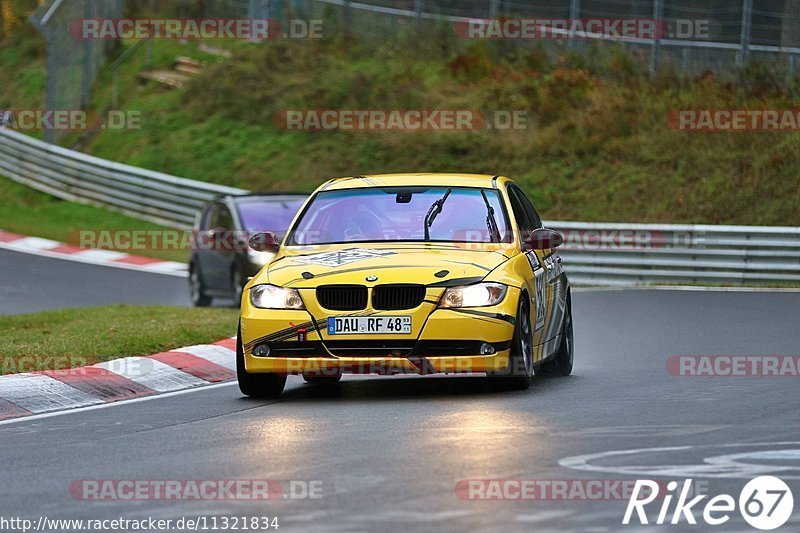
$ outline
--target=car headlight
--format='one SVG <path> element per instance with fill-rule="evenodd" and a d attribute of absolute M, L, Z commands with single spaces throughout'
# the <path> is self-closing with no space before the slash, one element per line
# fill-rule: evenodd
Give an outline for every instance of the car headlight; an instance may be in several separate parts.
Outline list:
<path fill-rule="evenodd" d="M 253 250 L 248 250 L 247 254 L 249 261 L 255 265 L 262 267 L 271 261 L 275 256 L 275 254 L 270 252 L 261 252 Z"/>
<path fill-rule="evenodd" d="M 507 286 L 499 283 L 481 283 L 470 285 L 453 287 L 446 289 L 440 300 L 439 306 L 446 308 L 478 307 L 494 305 L 502 301 L 507 290 Z"/>
<path fill-rule="evenodd" d="M 303 302 L 297 290 L 295 289 L 284 288 L 273 285 L 264 284 L 253 286 L 250 290 L 250 300 L 253 306 L 264 309 L 305 309 Z"/>

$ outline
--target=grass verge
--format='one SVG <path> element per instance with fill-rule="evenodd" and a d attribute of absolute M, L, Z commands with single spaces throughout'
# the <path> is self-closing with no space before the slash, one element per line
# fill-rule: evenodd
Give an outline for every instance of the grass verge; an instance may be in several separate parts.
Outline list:
<path fill-rule="evenodd" d="M 321 181 L 336 176 L 411 171 L 480 172 L 509 175 L 526 188 L 543 216 L 550 220 L 776 225 L 800 225 L 800 131 L 675 132 L 667 123 L 671 112 L 684 109 L 794 109 L 800 95 L 800 78 L 768 63 L 754 63 L 736 72 L 707 71 L 692 78 L 667 65 L 653 79 L 648 74 L 647 57 L 608 43 L 591 43 L 575 48 L 537 43 L 523 47 L 501 42 L 468 42 L 457 38 L 450 23 L 426 28 L 424 40 L 413 30 L 375 40 L 362 36 L 327 35 L 322 39 L 221 43 L 235 55 L 229 60 L 205 53 L 196 42 L 159 41 L 154 44 L 152 69 L 171 69 L 178 55 L 192 56 L 207 66 L 182 89 L 172 90 L 137 80 L 137 74 L 148 66 L 143 48 L 120 68 L 120 108 L 140 113 L 141 127 L 123 130 L 106 129 L 82 140 L 81 148 L 98 156 L 185 177 L 257 190 L 313 190 Z M 522 112 L 527 119 L 525 128 L 460 131 L 302 131 L 285 129 L 276 118 L 288 110 L 477 110 L 491 121 L 495 112 Z M 43 53 L 33 34 L 0 50 L 0 71 L 16 72 L 13 82 L 0 89 L 0 105 L 31 104 L 31 95 L 41 92 Z M 108 109 L 112 76 L 106 68 L 93 87 L 93 108 Z M 336 30 L 336 21 L 325 20 L 325 27 Z M 63 143 L 70 147 L 78 138 L 66 138 Z"/>
<path fill-rule="evenodd" d="M 74 241 L 75 232 L 82 230 L 126 230 L 130 231 L 149 230 L 159 231 L 169 229 L 162 226 L 133 218 L 105 209 L 66 201 L 32 189 L 4 177 L 0 177 L 0 229 L 25 235 L 45 238 L 63 242 Z M 143 255 L 171 261 L 187 262 L 189 250 L 129 250 L 133 255 Z"/>
<path fill-rule="evenodd" d="M 57 310 L 0 318 L 0 375 L 40 369 L 46 370 L 82 366 L 133 355 L 147 355 L 189 345 L 214 342 L 236 334 L 237 310 L 220 308 L 180 308 L 165 306 L 134 306 L 118 305 L 89 308 Z"/>
<path fill-rule="evenodd" d="M 422 43 L 389 37 L 378 45 L 356 40 L 325 39 L 313 42 L 279 40 L 242 48 L 231 61 L 209 61 L 207 69 L 182 90 L 168 91 L 151 86 L 132 87 L 123 94 L 123 108 L 141 111 L 141 130 L 101 131 L 87 146 L 93 154 L 182 176 L 258 190 L 313 190 L 321 181 L 335 176 L 412 171 L 478 172 L 509 175 L 526 188 L 545 219 L 681 223 L 795 225 L 800 223 L 800 133 L 790 131 L 697 133 L 671 130 L 667 118 L 674 109 L 793 109 L 800 93 L 798 81 L 783 85 L 783 77 L 757 65 L 743 70 L 737 83 L 710 73 L 689 80 L 664 72 L 650 80 L 644 64 L 621 48 L 589 46 L 586 52 L 547 50 L 539 46 L 510 48 L 494 43 L 462 44 L 445 35 Z M 494 111 L 524 112 L 528 122 L 523 129 L 461 131 L 303 131 L 283 129 L 276 119 L 284 110 L 359 110 L 412 109 L 479 110 L 492 120 Z M 172 47 L 155 60 L 164 68 L 176 52 L 175 43 L 157 44 Z M 188 43 L 182 53 L 197 56 Z"/>

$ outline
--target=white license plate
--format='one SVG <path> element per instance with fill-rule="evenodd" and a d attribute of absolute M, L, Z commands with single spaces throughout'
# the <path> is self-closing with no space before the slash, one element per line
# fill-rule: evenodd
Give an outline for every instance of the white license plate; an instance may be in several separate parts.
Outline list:
<path fill-rule="evenodd" d="M 411 334 L 412 321 L 410 316 L 382 316 L 378 317 L 328 317 L 327 329 L 328 335 L 347 334 Z"/>

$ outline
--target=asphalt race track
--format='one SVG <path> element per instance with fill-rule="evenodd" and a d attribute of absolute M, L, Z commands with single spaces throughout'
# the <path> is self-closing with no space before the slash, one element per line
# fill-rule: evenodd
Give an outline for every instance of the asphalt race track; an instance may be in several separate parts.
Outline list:
<path fill-rule="evenodd" d="M 738 495 L 753 471 L 726 467 L 702 470 L 706 459 L 731 465 L 730 454 L 743 454 L 737 464 L 760 464 L 789 483 L 795 495 L 795 512 L 784 530 L 800 531 L 800 426 L 798 377 L 678 377 L 667 372 L 666 361 L 673 354 L 799 354 L 800 293 L 642 290 L 573 293 L 577 365 L 571 378 L 541 378 L 526 392 L 493 392 L 480 377 L 346 377 L 337 389 L 316 388 L 293 376 L 279 402 L 242 399 L 235 384 L 111 407 L 0 424 L 0 516 L 67 518 L 168 518 L 234 515 L 279 517 L 280 531 L 589 531 L 662 531 L 657 526 L 621 525 L 626 500 L 471 501 L 456 493 L 458 481 L 472 479 L 561 480 L 693 479 L 704 483 L 708 493 Z M 83 480 L 167 480 L 266 479 L 322 482 L 322 499 L 279 499 L 267 502 L 215 501 L 85 501 L 69 495 L 70 483 Z M 45 278 L 43 295 L 61 273 L 75 292 L 59 296 L 65 299 L 97 287 L 83 304 L 101 303 L 110 291 L 101 269 L 66 264 L 35 266 Z M 140 302 L 153 287 L 153 301 L 179 302 L 183 280 L 115 271 L 116 285 Z M 754 531 L 738 514 L 719 531 Z M 22 277 L 18 259 L 4 252 L 0 260 L 17 270 L 11 279 Z M 4 293 L 3 306 L 35 299 Z M 709 527 L 682 524 L 667 531 L 706 531 Z M 621 456 L 606 452 L 655 448 Z M 83 291 L 74 269 L 85 270 Z M 579 455 L 601 453 L 602 457 L 575 459 Z M 625 473 L 638 466 L 642 474 Z"/>
<path fill-rule="evenodd" d="M 190 305 L 186 278 L 80 263 L 61 259 L 44 257 L 6 250 L 0 250 L 0 273 L 3 281 L 0 285 L 0 315 L 16 314 L 63 308 L 124 303 L 144 305 Z"/>

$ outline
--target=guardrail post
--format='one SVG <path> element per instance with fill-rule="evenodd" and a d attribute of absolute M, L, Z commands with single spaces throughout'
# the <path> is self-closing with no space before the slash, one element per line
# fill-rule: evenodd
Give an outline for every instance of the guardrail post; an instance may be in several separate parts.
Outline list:
<path fill-rule="evenodd" d="M 415 0 L 414 5 L 415 23 L 418 31 L 421 30 L 422 17 L 423 9 L 423 0 Z"/>

